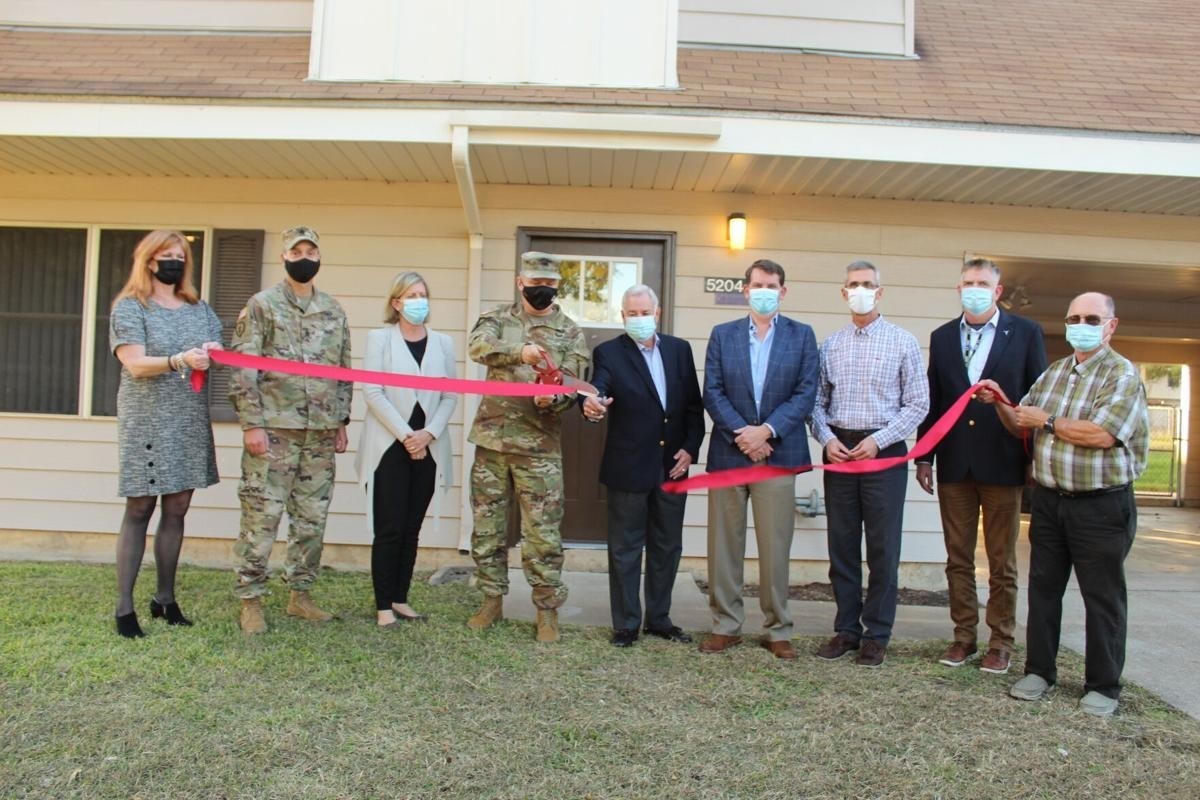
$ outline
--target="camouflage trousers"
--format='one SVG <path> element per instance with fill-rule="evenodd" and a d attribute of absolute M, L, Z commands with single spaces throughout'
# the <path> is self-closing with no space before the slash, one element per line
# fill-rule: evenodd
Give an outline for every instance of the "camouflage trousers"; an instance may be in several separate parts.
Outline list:
<path fill-rule="evenodd" d="M 521 547 L 522 564 L 526 580 L 532 588 L 533 605 L 542 609 L 558 608 L 567 598 L 567 589 L 561 579 L 563 556 L 560 527 L 565 510 L 561 459 L 505 454 L 477 446 L 471 473 L 471 497 L 474 520 L 472 539 L 472 555 L 477 566 L 476 583 L 485 595 L 496 596 L 508 594 L 507 538 L 507 516 L 511 495 L 515 492 L 520 508 L 522 542 Z"/>
<path fill-rule="evenodd" d="M 305 430 L 267 429 L 270 449 L 260 457 L 243 450 L 241 479 L 238 490 L 241 507 L 241 521 L 239 538 L 233 549 L 237 579 L 236 595 L 243 599 L 263 596 L 267 588 L 269 558 L 283 512 L 289 515 L 288 544 L 284 577 L 292 590 L 309 590 L 319 571 L 327 513 L 332 495 L 335 475 L 335 430 Z"/>

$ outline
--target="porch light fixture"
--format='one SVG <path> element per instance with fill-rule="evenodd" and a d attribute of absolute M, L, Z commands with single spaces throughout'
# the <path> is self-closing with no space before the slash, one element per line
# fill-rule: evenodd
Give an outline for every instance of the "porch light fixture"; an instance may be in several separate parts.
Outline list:
<path fill-rule="evenodd" d="M 736 251 L 744 250 L 746 241 L 747 223 L 744 213 L 738 212 L 730 214 L 727 219 L 727 236 L 730 249 Z"/>

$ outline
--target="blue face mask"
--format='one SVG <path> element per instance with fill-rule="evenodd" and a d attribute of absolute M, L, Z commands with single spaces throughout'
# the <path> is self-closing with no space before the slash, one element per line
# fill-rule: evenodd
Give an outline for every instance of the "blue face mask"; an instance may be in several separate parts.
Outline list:
<path fill-rule="evenodd" d="M 977 315 L 984 313 L 991 306 L 994 294 L 992 289 L 981 287 L 966 287 L 961 290 L 961 304 L 964 310 L 970 314 Z"/>
<path fill-rule="evenodd" d="M 429 311 L 429 304 L 427 298 L 408 298 L 404 300 L 401 313 L 405 320 L 412 324 L 422 324 L 427 319 Z"/>
<path fill-rule="evenodd" d="M 1066 324 L 1066 338 L 1069 344 L 1078 352 L 1091 352 L 1102 345 L 1104 325 L 1095 326 L 1084 323 Z"/>
<path fill-rule="evenodd" d="M 780 290 L 768 288 L 751 288 L 749 292 L 748 302 L 751 309 L 758 314 L 763 315 L 769 315 L 775 313 L 779 307 Z"/>
<path fill-rule="evenodd" d="M 624 321 L 624 326 L 626 333 L 630 336 L 632 340 L 638 343 L 644 342 L 652 337 L 656 331 L 656 321 L 654 316 L 629 316 Z"/>

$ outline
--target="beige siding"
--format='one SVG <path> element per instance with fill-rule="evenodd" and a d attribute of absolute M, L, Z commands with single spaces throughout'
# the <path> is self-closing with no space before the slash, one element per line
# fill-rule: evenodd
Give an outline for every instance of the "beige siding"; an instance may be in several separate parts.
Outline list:
<path fill-rule="evenodd" d="M 911 26 L 914 0 L 863 0 L 851 3 L 824 0 L 679 0 L 679 42 L 687 44 L 750 46 L 909 56 L 913 55 Z"/>
<path fill-rule="evenodd" d="M 789 270 L 784 312 L 812 324 L 821 339 L 848 321 L 838 290 L 845 264 L 858 257 L 870 258 L 884 271 L 883 312 L 927 343 L 929 331 L 957 312 L 954 284 L 964 252 L 1111 260 L 1120 256 L 1156 264 L 1193 264 L 1200 261 L 1200 234 L 1189 220 L 930 204 L 686 194 L 677 192 L 482 186 L 479 192 L 484 224 L 482 309 L 512 300 L 517 227 L 676 231 L 678 247 L 670 330 L 690 341 L 700 365 L 710 327 L 738 315 L 737 309 L 716 306 L 701 285 L 705 276 L 739 276 L 754 258 L 771 257 Z M 317 284 L 338 297 L 350 313 L 356 351 L 361 357 L 366 331 L 379 324 L 383 295 L 395 273 L 411 267 L 427 273 L 433 298 L 433 325 L 454 337 L 462 369 L 466 331 L 480 310 L 466 307 L 467 239 L 455 188 L 440 184 L 396 185 L 266 181 L 9 178 L 0 191 L 0 223 L 45 222 L 264 228 L 269 233 L 264 254 L 264 285 L 281 279 L 276 232 L 291 224 L 311 224 L 321 232 L 325 264 Z M 119 522 L 123 504 L 115 496 L 115 424 L 112 420 L 0 414 L 0 515 L 4 528 L 53 531 L 112 532 Z M 222 484 L 197 493 L 189 524 L 189 535 L 231 539 L 236 533 L 240 432 L 231 424 L 215 426 Z M 904 559 L 935 563 L 943 558 L 936 503 L 912 484 L 906 505 Z M 369 542 L 350 454 L 339 458 L 339 481 L 329 525 L 330 543 Z M 441 528 L 427 527 L 422 541 L 430 547 L 453 547 L 458 538 L 463 493 L 457 486 L 441 503 Z M 825 519 L 798 519 L 793 555 L 800 559 L 823 559 Z M 688 502 L 684 555 L 704 554 L 706 502 L 702 492 Z M 730 210 L 744 211 L 749 221 L 749 248 L 737 254 L 725 248 L 723 222 Z M 474 401 L 467 397 L 456 414 L 450 431 L 460 483 L 464 418 L 469 420 Z M 797 478 L 798 494 L 820 487 L 819 479 L 809 475 Z M 1188 473 L 1189 495 L 1200 496 L 1200 475 Z M 356 394 L 353 418 L 361 421 L 364 401 Z M 1200 364 L 1193 347 L 1177 360 Z"/>
<path fill-rule="evenodd" d="M 6 0 L 0 7 L 0 24 L 69 27 L 155 28 L 171 30 L 237 30 L 306 32 L 311 28 L 312 0 L 154 0 L 87 0 L 83 2 L 66 2 L 62 0 Z"/>

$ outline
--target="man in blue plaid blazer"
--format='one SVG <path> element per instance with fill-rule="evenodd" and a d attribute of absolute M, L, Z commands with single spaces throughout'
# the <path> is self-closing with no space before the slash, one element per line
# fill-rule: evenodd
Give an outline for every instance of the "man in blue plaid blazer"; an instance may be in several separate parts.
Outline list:
<path fill-rule="evenodd" d="M 749 316 L 716 326 L 710 335 L 705 362 L 704 406 L 714 421 L 706 465 L 709 472 L 763 464 L 793 468 L 810 464 L 806 421 L 814 405 L 819 374 L 819 356 L 812 327 L 780 315 L 778 308 L 786 293 L 784 269 L 776 263 L 763 258 L 747 268 L 743 291 L 751 308 Z M 760 482 L 710 490 L 708 498 L 708 566 L 713 629 L 699 647 L 705 653 L 718 653 L 740 642 L 744 615 L 742 595 L 748 500 L 753 504 L 759 564 L 760 604 L 765 617 L 763 646 L 778 658 L 793 659 L 797 656 L 791 642 L 792 622 L 787 608 L 790 552 L 794 529 L 794 475 Z"/>

